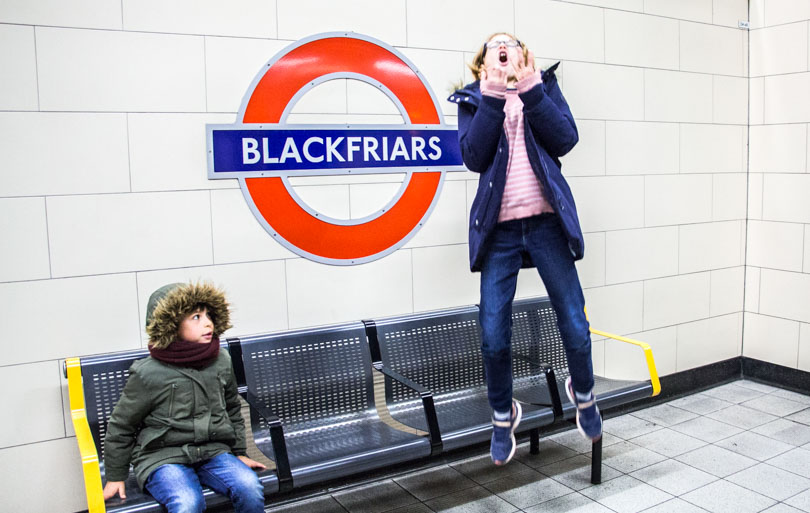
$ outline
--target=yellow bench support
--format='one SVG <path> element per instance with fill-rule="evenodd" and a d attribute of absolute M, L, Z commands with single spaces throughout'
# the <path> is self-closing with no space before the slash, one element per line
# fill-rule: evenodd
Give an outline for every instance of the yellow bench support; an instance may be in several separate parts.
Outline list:
<path fill-rule="evenodd" d="M 79 448 L 82 464 L 88 508 L 89 513 L 106 513 L 99 464 L 99 458 L 87 420 L 82 378 L 79 358 L 70 358 L 65 361 L 67 373 L 71 414 Z"/>
<path fill-rule="evenodd" d="M 595 329 L 591 327 L 590 332 L 596 335 L 638 346 L 643 350 L 649 373 L 653 390 L 651 396 L 653 397 L 658 395 L 661 391 L 661 386 L 651 347 L 646 343 Z M 586 318 L 588 317 L 586 308 L 585 310 Z"/>

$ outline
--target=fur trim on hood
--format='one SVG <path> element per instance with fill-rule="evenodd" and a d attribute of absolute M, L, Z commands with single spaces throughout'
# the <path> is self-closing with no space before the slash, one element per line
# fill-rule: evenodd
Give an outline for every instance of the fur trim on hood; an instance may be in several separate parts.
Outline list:
<path fill-rule="evenodd" d="M 149 346 L 158 349 L 164 349 L 170 345 L 176 340 L 180 325 L 186 316 L 194 312 L 199 306 L 205 306 L 214 324 L 214 336 L 218 337 L 224 332 L 231 327 L 229 305 L 223 292 L 210 283 L 184 284 L 176 283 L 161 287 L 151 295 L 147 306 L 146 325 L 146 331 L 149 337 Z"/>

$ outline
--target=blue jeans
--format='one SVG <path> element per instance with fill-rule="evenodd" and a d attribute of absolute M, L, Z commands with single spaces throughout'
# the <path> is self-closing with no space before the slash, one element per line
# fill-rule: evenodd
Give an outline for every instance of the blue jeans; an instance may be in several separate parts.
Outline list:
<path fill-rule="evenodd" d="M 222 453 L 208 460 L 194 465 L 164 464 L 151 473 L 146 482 L 145 486 L 149 493 L 171 513 L 203 512 L 206 506 L 201 485 L 206 485 L 215 491 L 228 497 L 233 504 L 235 513 L 264 513 L 264 498 L 263 487 L 259 481 L 256 473 L 231 453 Z"/>
<path fill-rule="evenodd" d="M 491 243 L 481 271 L 480 323 L 482 331 L 482 350 L 490 406 L 496 411 L 505 412 L 511 409 L 512 392 L 511 313 L 518 275 L 524 255 L 528 256 L 540 274 L 556 316 L 570 371 L 574 390 L 583 393 L 590 392 L 594 385 L 589 327 L 584 312 L 585 301 L 572 255 L 558 217 L 554 214 L 544 214 L 537 216 L 498 223 L 493 233 Z"/>

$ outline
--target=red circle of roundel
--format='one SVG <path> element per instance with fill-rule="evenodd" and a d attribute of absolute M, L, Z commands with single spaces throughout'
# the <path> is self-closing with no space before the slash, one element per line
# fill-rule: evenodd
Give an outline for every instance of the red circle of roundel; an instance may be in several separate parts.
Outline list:
<path fill-rule="evenodd" d="M 333 261 L 367 260 L 396 246 L 412 233 L 430 208 L 441 184 L 442 172 L 414 172 L 399 200 L 387 211 L 370 221 L 360 224 L 337 225 L 316 218 L 294 200 L 281 177 L 245 178 L 245 186 L 257 210 L 272 229 L 288 243 L 312 256 Z M 372 42 L 357 38 L 332 36 L 311 41 L 289 51 L 269 67 L 255 87 L 244 110 L 241 123 L 278 123 L 292 97 L 311 81 L 327 74 L 351 72 L 377 80 L 389 89 L 401 103 L 413 124 L 437 124 L 441 122 L 431 94 L 413 69 L 396 54 Z"/>

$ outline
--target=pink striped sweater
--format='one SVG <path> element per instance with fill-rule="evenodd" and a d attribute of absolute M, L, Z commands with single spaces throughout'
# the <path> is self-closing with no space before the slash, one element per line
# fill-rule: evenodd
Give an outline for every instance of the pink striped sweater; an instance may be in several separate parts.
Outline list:
<path fill-rule="evenodd" d="M 524 130 L 523 104 L 518 94 L 528 90 L 541 82 L 540 74 L 536 73 L 516 83 L 517 89 L 507 89 L 505 85 L 483 80 L 480 85 L 482 94 L 506 100 L 504 126 L 509 144 L 509 160 L 507 166 L 506 181 L 499 214 L 498 222 L 525 218 L 554 210 L 544 196 L 542 187 L 530 164 L 526 150 Z"/>

